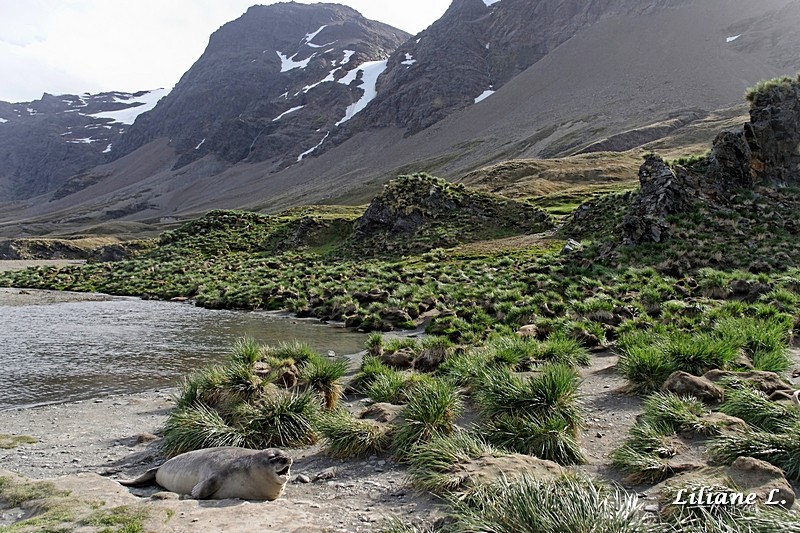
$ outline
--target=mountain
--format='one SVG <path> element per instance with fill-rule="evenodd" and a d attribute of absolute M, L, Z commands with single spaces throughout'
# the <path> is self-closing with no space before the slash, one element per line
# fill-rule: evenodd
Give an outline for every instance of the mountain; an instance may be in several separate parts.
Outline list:
<path fill-rule="evenodd" d="M 799 71 L 800 3 L 789 0 L 660 0 L 644 4 L 633 0 L 568 0 L 557 2 L 455 0 L 442 18 L 416 37 L 365 19 L 349 8 L 332 4 L 303 5 L 291 3 L 257 6 L 213 34 L 206 52 L 152 111 L 145 113 L 113 144 L 106 163 L 81 172 L 56 194 L 51 186 L 31 187 L 28 200 L 0 208 L 0 234 L 10 236 L 76 231 L 100 224 L 115 231 L 123 225 L 160 224 L 218 208 L 243 208 L 268 211 L 309 203 L 365 203 L 389 180 L 402 173 L 427 172 L 455 181 L 478 169 L 515 159 L 550 158 L 592 153 L 601 169 L 605 151 L 623 152 L 677 139 L 692 147 L 708 144 L 721 126 L 745 119 L 744 90 L 758 81 Z M 581 173 L 598 173 L 581 162 Z M 501 171 L 491 179 L 504 181 Z"/>
<path fill-rule="evenodd" d="M 312 154 L 334 128 L 345 123 L 374 97 L 375 82 L 386 66 L 386 59 L 410 35 L 393 27 L 366 19 L 353 9 L 342 5 L 281 3 L 272 5 L 251 7 L 242 17 L 223 26 L 211 36 L 207 49 L 157 108 L 136 123 L 113 153 L 118 156 L 127 154 L 158 138 L 168 137 L 179 158 L 176 167 L 180 168 L 209 154 L 229 163 L 269 161 L 278 167 L 287 166 Z"/>
<path fill-rule="evenodd" d="M 71 176 L 109 160 L 112 147 L 120 140 L 138 115 L 152 109 L 167 91 L 162 89 L 153 91 L 141 91 L 133 94 L 116 92 L 93 94 L 54 96 L 46 93 L 40 100 L 14 104 L 0 101 L 0 199 L 17 200 L 56 190 Z"/>

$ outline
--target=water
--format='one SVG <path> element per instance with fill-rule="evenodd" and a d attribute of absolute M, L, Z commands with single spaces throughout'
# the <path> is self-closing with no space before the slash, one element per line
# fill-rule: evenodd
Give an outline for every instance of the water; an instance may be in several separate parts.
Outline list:
<path fill-rule="evenodd" d="M 297 320 L 267 312 L 213 311 L 184 304 L 123 298 L 104 301 L 86 301 L 42 305 L 0 306 L 0 409 L 86 399 L 109 394 L 138 392 L 154 388 L 174 386 L 191 370 L 226 359 L 233 341 L 247 334 L 265 345 L 296 339 L 307 343 L 325 355 L 330 349 L 340 355 L 355 353 L 363 349 L 366 335 L 312 321 Z"/>

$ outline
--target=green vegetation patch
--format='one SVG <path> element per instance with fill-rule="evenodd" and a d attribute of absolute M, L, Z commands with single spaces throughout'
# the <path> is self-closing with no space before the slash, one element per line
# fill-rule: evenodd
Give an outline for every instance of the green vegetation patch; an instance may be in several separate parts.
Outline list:
<path fill-rule="evenodd" d="M 22 435 L 16 435 L 0 434 L 0 449 L 13 449 L 25 444 L 35 444 L 39 441 L 34 437 Z"/>

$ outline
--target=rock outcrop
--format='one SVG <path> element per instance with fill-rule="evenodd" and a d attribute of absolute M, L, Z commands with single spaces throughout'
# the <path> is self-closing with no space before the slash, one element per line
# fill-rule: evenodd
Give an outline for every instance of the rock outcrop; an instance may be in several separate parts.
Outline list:
<path fill-rule="evenodd" d="M 782 187 L 800 184 L 800 79 L 783 78 L 760 83 L 747 94 L 751 102 L 750 121 L 740 130 L 722 132 L 716 137 L 709 156 L 688 167 L 678 165 L 671 167 L 656 155 L 649 156 L 638 172 L 641 190 L 622 221 L 622 243 L 628 245 L 663 241 L 669 238 L 670 224 L 666 217 L 686 211 L 698 202 L 725 203 L 735 191 L 762 186 Z"/>
<path fill-rule="evenodd" d="M 510 234 L 539 233 L 553 227 L 553 221 L 548 214 L 529 203 L 471 190 L 425 174 L 400 177 L 387 184 L 382 193 L 374 199 L 356 225 L 353 240 L 356 246 L 379 253 L 399 246 L 405 249 L 418 251 L 432 248 L 453 246 L 458 243 L 481 239 L 498 232 Z"/>

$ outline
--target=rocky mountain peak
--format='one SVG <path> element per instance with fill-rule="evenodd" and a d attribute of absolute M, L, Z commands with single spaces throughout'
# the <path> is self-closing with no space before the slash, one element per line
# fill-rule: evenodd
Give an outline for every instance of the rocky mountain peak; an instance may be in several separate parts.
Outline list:
<path fill-rule="evenodd" d="M 335 4 L 314 4 L 280 3 L 251 7 L 242 17 L 225 25 L 212 35 L 206 51 L 183 77 L 163 103 L 134 126 L 116 155 L 126 154 L 159 137 L 167 137 L 180 156 L 177 166 L 181 167 L 210 153 L 230 163 L 269 161 L 279 168 L 298 162 L 318 149 L 335 130 L 366 106 L 375 93 L 375 81 L 386 65 L 381 63 L 410 35 L 395 28 L 365 18 L 351 8 Z"/>

